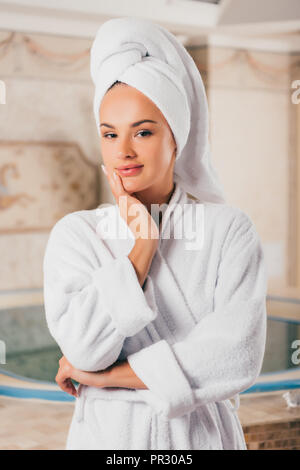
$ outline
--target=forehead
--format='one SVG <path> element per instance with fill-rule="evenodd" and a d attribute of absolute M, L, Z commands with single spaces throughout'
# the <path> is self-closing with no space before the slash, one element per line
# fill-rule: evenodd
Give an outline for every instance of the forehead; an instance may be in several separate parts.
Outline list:
<path fill-rule="evenodd" d="M 100 120 L 108 120 L 109 118 L 117 120 L 119 116 L 123 120 L 126 115 L 130 120 L 133 116 L 139 119 L 149 118 L 159 121 L 166 122 L 164 116 L 153 101 L 140 91 L 133 87 L 121 84 L 115 86 L 106 93 L 103 98 L 100 105 Z"/>

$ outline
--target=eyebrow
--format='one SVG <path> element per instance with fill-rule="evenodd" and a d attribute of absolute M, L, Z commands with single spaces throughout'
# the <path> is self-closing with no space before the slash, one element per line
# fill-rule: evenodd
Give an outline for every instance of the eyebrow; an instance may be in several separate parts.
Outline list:
<path fill-rule="evenodd" d="M 130 125 L 132 126 L 129 127 L 136 127 L 143 123 L 148 122 L 156 124 L 159 124 L 156 121 L 148 119 L 144 119 L 136 122 Z M 103 126 L 110 127 L 108 128 L 114 129 L 114 126 L 111 125 L 106 123 L 101 123 L 99 127 L 101 128 Z"/>

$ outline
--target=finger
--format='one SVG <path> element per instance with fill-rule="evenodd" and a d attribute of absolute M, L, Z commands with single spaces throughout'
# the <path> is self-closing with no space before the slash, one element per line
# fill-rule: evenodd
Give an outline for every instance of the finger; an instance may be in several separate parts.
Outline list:
<path fill-rule="evenodd" d="M 101 164 L 101 166 L 102 170 L 105 175 L 106 177 L 107 175 L 107 171 L 105 165 Z"/>
<path fill-rule="evenodd" d="M 67 379 L 59 370 L 55 378 L 55 379 L 59 387 L 65 392 L 75 396 L 76 390 L 70 378 L 67 377 Z"/>
<path fill-rule="evenodd" d="M 116 189 L 116 191 L 119 196 L 122 195 L 128 195 L 128 194 L 123 185 L 123 182 L 120 176 L 114 171 L 113 170 L 112 180 L 113 178 L 114 185 Z"/>
<path fill-rule="evenodd" d="M 111 186 L 112 191 L 117 202 L 119 205 L 119 200 L 120 196 L 124 195 L 128 195 L 123 185 L 121 177 L 115 172 L 113 170 L 112 174 L 108 173 L 108 179 Z"/>
<path fill-rule="evenodd" d="M 76 390 L 73 384 L 70 379 L 65 379 L 59 383 L 60 388 L 65 392 L 71 395 L 77 396 Z"/>
<path fill-rule="evenodd" d="M 112 175 L 108 171 L 105 166 L 106 165 L 101 164 L 101 167 L 109 183 L 113 194 L 117 202 L 118 200 L 118 196 L 116 190 L 115 181 L 113 177 L 112 179 Z"/>
<path fill-rule="evenodd" d="M 67 385 L 68 389 L 73 396 L 77 397 L 77 391 L 75 386 L 72 382 L 70 378 L 68 385 L 67 383 Z"/>

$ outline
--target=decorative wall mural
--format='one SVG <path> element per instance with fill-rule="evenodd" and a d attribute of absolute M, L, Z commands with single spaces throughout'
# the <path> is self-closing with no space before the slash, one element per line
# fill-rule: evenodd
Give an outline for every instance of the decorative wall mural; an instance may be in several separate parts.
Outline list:
<path fill-rule="evenodd" d="M 8 180 L 11 178 L 19 178 L 20 176 L 18 169 L 14 163 L 8 163 L 0 166 L 0 210 L 6 209 L 15 204 L 19 202 L 26 207 L 29 202 L 34 200 L 35 198 L 31 197 L 26 193 L 13 194 L 9 194 L 9 188 L 8 190 L 9 182 Z"/>
<path fill-rule="evenodd" d="M 0 141 L 0 234 L 45 230 L 50 231 L 55 222 L 68 213 L 85 209 L 91 209 L 97 207 L 99 203 L 99 173 L 96 165 L 90 162 L 85 156 L 77 143 L 57 142 L 10 142 Z"/>

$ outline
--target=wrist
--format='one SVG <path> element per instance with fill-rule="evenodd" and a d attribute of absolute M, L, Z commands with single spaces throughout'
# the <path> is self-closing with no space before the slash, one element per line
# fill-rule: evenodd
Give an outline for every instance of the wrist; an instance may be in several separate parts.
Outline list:
<path fill-rule="evenodd" d="M 116 382 L 116 375 L 114 372 L 114 367 L 116 367 L 116 363 L 113 364 L 106 369 L 98 372 L 95 372 L 95 384 L 94 386 L 99 388 L 110 387 L 114 387 Z"/>
<path fill-rule="evenodd" d="M 109 370 L 107 374 L 108 374 L 105 381 L 108 387 L 127 388 L 131 388 L 132 384 L 129 382 L 132 382 L 132 371 L 127 360 L 118 361 L 113 364 Z"/>
<path fill-rule="evenodd" d="M 135 242 L 135 246 L 140 249 L 141 253 L 146 253 L 154 255 L 157 249 L 159 242 L 159 240 L 157 239 L 147 239 L 137 238 Z"/>

